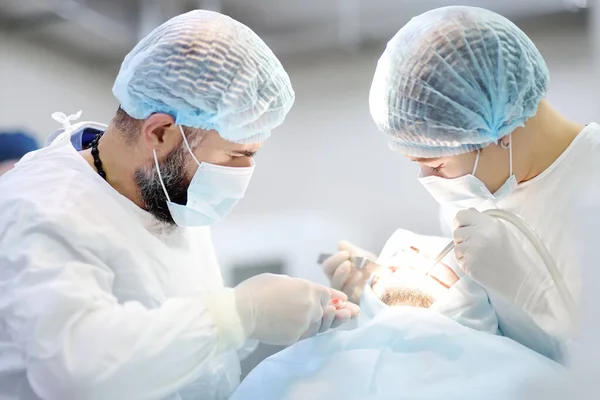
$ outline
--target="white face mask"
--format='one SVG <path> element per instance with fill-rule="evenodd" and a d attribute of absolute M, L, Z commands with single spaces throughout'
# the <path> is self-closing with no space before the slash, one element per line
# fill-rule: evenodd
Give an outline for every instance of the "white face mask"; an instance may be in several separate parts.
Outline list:
<path fill-rule="evenodd" d="M 518 184 L 517 180 L 513 173 L 512 150 L 512 140 L 509 141 L 509 177 L 499 189 L 493 194 L 490 192 L 482 181 L 475 177 L 475 173 L 477 168 L 480 156 L 480 151 L 478 150 L 473 170 L 471 174 L 452 179 L 448 179 L 436 176 L 431 176 L 423 177 L 421 172 L 419 175 L 419 180 L 437 202 L 443 205 L 450 205 L 458 209 L 478 208 L 485 204 L 491 207 L 496 207 L 496 203 L 501 199 L 506 197 L 514 191 Z"/>
<path fill-rule="evenodd" d="M 171 202 L 162 178 L 156 153 L 154 150 L 154 159 L 160 182 L 167 199 L 167 205 L 173 219 L 178 226 L 186 227 L 210 225 L 226 217 L 244 195 L 251 179 L 255 166 L 247 167 L 227 167 L 198 161 L 191 149 L 181 126 L 179 126 L 185 144 L 192 157 L 199 166 L 187 190 L 187 204 L 183 205 Z"/>

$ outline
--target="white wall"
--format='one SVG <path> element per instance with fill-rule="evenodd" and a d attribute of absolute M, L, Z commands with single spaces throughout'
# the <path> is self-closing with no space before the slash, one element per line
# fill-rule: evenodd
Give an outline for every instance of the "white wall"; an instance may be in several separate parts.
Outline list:
<path fill-rule="evenodd" d="M 297 92 L 297 102 L 285 124 L 277 130 L 257 157 L 257 171 L 247 196 L 229 219 L 215 227 L 215 238 L 220 253 L 228 260 L 246 255 L 247 242 L 268 249 L 271 240 L 298 226 L 312 214 L 329 222 L 309 245 L 301 248 L 313 259 L 320 250 L 331 250 L 338 237 L 343 236 L 376 251 L 396 228 L 401 227 L 423 233 L 438 233 L 437 207 L 415 179 L 416 167 L 388 150 L 383 136 L 375 130 L 368 112 L 368 92 L 379 50 L 369 50 L 356 54 L 336 54 L 295 57 L 283 60 Z M 108 121 L 117 105 L 111 95 L 112 76 L 66 59 L 52 52 L 13 38 L 0 38 L 0 126 L 25 126 L 44 136 L 58 126 L 48 116 L 54 111 L 74 112 L 83 108 L 85 119 Z M 546 58 L 552 75 L 549 97 L 552 103 L 571 118 L 586 123 L 600 118 L 595 83 L 599 77 L 594 71 L 583 26 L 546 26 L 528 31 Z M 268 218 L 270 237 L 263 237 L 247 227 L 247 220 L 263 221 Z M 304 276 L 318 279 L 317 267 L 308 262 Z M 290 256 L 298 252 L 293 239 L 288 239 Z M 294 237 L 307 237 L 305 232 Z"/>
<path fill-rule="evenodd" d="M 49 117 L 53 112 L 61 111 L 68 115 L 83 109 L 82 120 L 108 121 L 116 110 L 118 105 L 111 93 L 113 76 L 98 69 L 77 62 L 51 50 L 28 42 L 23 38 L 5 36 L 0 36 L 0 111 L 0 129 L 24 127 L 36 133 L 42 143 L 48 134 L 61 126 Z"/>

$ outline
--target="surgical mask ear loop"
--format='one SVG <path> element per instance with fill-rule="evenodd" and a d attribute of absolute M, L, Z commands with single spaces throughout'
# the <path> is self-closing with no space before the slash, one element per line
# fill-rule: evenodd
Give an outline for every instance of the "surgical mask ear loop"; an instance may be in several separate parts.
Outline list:
<path fill-rule="evenodd" d="M 508 144 L 504 144 L 504 143 L 501 138 L 500 143 L 500 147 L 504 149 L 508 149 L 509 151 L 509 179 L 513 174 L 513 164 L 512 143 L 512 137 L 513 136 L 509 135 L 509 140 Z"/>
<path fill-rule="evenodd" d="M 476 176 L 475 175 L 478 165 L 480 157 L 480 153 L 481 151 L 482 150 L 478 149 L 472 173 L 470 174 L 474 176 Z"/>
<path fill-rule="evenodd" d="M 159 180 L 162 187 L 164 193 L 169 203 L 171 201 L 167 191 L 161 175 L 160 168 L 156 152 L 156 149 L 153 149 L 153 155 L 157 172 L 158 174 Z"/>
<path fill-rule="evenodd" d="M 170 197 L 168 194 L 167 190 L 161 175 L 160 168 L 156 152 L 156 149 L 153 149 L 153 155 L 157 172 L 161 186 L 166 197 L 169 202 L 171 202 Z M 195 156 L 190 147 L 185 134 L 181 125 L 179 125 L 179 129 L 182 135 L 185 146 L 196 163 L 200 166 L 200 163 Z"/>
<path fill-rule="evenodd" d="M 188 142 L 185 134 L 181 125 L 179 125 L 179 129 L 181 133 L 186 147 L 192 157 L 199 167 L 201 164 L 195 156 Z"/>

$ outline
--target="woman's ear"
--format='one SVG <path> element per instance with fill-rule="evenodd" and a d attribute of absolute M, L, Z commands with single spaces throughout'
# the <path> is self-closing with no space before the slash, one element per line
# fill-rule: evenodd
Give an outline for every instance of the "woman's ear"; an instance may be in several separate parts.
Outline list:
<path fill-rule="evenodd" d="M 502 148 L 507 149 L 510 143 L 511 137 L 511 135 L 509 134 L 507 135 L 506 135 L 499 140 L 499 144 Z"/>

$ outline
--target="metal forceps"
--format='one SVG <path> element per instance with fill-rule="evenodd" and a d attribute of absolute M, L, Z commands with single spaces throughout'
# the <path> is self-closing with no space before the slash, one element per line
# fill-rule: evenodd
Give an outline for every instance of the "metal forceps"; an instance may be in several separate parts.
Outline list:
<path fill-rule="evenodd" d="M 438 255 L 434 260 L 434 261 L 427 271 L 426 274 L 430 274 L 434 267 L 439 263 L 454 249 L 455 245 L 454 241 L 451 241 Z"/>

